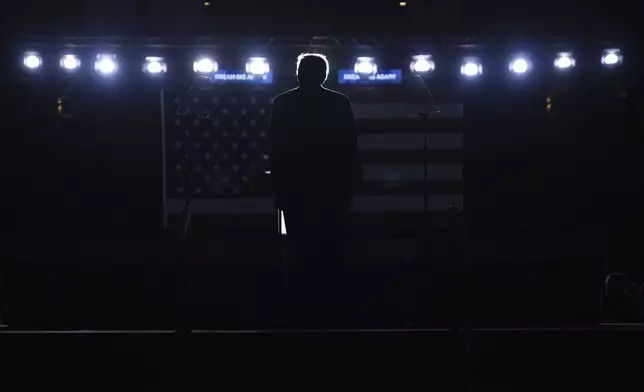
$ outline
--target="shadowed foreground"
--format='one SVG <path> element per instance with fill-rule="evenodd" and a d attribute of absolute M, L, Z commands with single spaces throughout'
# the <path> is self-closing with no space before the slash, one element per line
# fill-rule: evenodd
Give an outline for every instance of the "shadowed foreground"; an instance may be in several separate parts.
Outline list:
<path fill-rule="evenodd" d="M 641 328 L 606 327 L 590 329 L 476 330 L 471 337 L 471 358 L 465 355 L 462 332 L 443 330 L 282 333 L 233 333 L 196 331 L 187 339 L 185 385 L 194 390 L 215 389 L 231 391 L 276 388 L 282 390 L 425 390 L 467 390 L 468 384 L 479 390 L 511 391 L 522 390 L 565 390 L 589 388 L 618 389 L 641 386 L 641 352 L 643 333 Z M 30 390 L 63 387 L 67 390 L 144 390 L 167 391 L 176 390 L 177 340 L 173 332 L 85 332 L 60 333 L 34 332 L 0 332 L 0 344 L 3 348 L 3 383 L 6 390 Z"/>

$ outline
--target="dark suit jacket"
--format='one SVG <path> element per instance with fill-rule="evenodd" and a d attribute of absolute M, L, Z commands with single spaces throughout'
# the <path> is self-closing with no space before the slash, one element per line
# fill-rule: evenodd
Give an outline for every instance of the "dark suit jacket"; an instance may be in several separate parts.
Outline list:
<path fill-rule="evenodd" d="M 360 166 L 357 159 L 357 139 L 354 118 L 349 98 L 343 94 L 321 87 L 311 89 L 297 88 L 278 95 L 274 100 L 269 129 L 270 164 L 277 208 L 282 209 L 304 206 L 308 208 L 314 208 L 318 206 L 339 207 L 349 207 L 355 184 L 361 175 Z"/>

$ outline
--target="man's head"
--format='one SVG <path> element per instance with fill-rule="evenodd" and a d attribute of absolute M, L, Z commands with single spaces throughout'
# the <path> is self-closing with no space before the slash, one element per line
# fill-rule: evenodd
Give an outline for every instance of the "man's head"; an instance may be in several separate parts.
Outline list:
<path fill-rule="evenodd" d="M 329 65 L 325 56 L 320 54 L 315 54 L 305 53 L 298 56 L 297 65 L 297 75 L 300 85 L 305 87 L 320 86 L 326 81 L 329 71 Z"/>

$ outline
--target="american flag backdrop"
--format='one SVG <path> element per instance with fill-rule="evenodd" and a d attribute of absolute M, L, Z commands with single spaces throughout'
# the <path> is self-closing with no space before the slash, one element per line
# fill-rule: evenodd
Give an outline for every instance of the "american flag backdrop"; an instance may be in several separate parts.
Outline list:
<path fill-rule="evenodd" d="M 205 90 L 191 89 L 186 93 L 172 94 L 166 91 L 165 136 L 165 169 L 164 194 L 166 215 L 180 214 L 187 196 L 191 198 L 193 214 L 216 216 L 275 216 L 268 174 L 267 130 L 274 92 L 261 89 L 218 88 Z M 363 166 L 363 179 L 354 198 L 351 219 L 371 225 L 388 225 L 392 222 L 410 223 L 422 219 L 424 211 L 424 179 L 427 175 L 427 206 L 430 213 L 440 213 L 452 206 L 462 206 L 462 160 L 463 143 L 462 104 L 433 104 L 354 100 L 353 107 L 358 128 L 359 150 Z M 427 139 L 427 173 L 423 169 L 425 132 Z M 429 119 L 424 119 L 418 114 L 430 110 Z"/>

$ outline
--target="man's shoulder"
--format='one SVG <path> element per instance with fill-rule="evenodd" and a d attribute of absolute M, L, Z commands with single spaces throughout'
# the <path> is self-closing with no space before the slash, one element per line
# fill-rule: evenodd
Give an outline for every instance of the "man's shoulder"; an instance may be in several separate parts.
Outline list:
<path fill-rule="evenodd" d="M 349 101 L 350 103 L 350 98 L 346 95 L 337 91 L 326 88 L 323 88 L 325 92 L 331 96 L 335 99 L 339 101 Z"/>
<path fill-rule="evenodd" d="M 295 88 L 288 90 L 277 95 L 273 98 L 273 104 L 286 101 L 293 98 L 296 95 L 298 88 Z"/>

